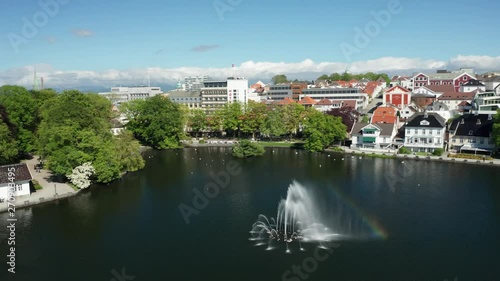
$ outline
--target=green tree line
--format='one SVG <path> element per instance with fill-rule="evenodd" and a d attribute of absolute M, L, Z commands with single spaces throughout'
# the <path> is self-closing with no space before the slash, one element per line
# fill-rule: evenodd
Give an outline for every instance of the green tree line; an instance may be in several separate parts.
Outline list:
<path fill-rule="evenodd" d="M 111 132 L 112 106 L 107 99 L 96 94 L 86 94 L 75 90 L 65 91 L 59 94 L 50 89 L 39 91 L 29 91 L 21 86 L 0 86 L 0 164 L 7 164 L 14 163 L 33 154 L 39 155 L 44 159 L 48 169 L 56 174 L 64 177 L 72 172 L 75 167 L 90 161 L 95 169 L 95 181 L 103 183 L 109 182 L 120 177 L 121 173 L 137 170 L 143 168 L 145 163 L 139 152 L 140 145 L 130 132 L 125 131 L 122 135 L 113 136 Z"/>

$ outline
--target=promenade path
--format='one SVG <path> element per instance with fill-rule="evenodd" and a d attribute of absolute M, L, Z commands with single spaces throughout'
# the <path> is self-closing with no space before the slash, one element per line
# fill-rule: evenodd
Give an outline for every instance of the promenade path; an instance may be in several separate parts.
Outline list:
<path fill-rule="evenodd" d="M 425 156 L 409 154 L 397 154 L 396 156 L 397 158 L 416 159 L 427 159 L 437 161 L 453 162 L 458 163 L 480 164 L 500 166 L 500 159 L 485 160 L 485 161 L 481 160 L 465 159 L 455 158 L 451 158 L 447 157 L 446 151 L 442 156 L 435 156 L 431 155 L 429 156 Z M 389 153 L 387 152 L 375 151 L 377 152 L 366 150 L 355 150 L 343 147 L 345 153 L 357 153 L 357 154 L 361 153 L 370 154 L 374 153 L 380 155 L 384 154 L 387 155 L 394 155 L 394 152 Z"/>
<path fill-rule="evenodd" d="M 43 189 L 34 191 L 28 196 L 22 196 L 16 197 L 16 201 L 14 203 L 16 208 L 33 205 L 49 201 L 51 201 L 75 195 L 77 192 L 72 187 L 65 183 L 54 182 L 51 178 L 52 175 L 50 171 L 44 169 L 40 170 L 40 173 L 36 171 L 34 167 L 38 162 L 38 156 L 33 156 L 33 158 L 29 160 L 22 161 L 22 163 L 26 163 L 32 176 L 34 180 L 38 181 L 43 188 Z M 7 202 L 2 202 L 0 205 L 0 212 L 5 212 L 7 209 Z"/>

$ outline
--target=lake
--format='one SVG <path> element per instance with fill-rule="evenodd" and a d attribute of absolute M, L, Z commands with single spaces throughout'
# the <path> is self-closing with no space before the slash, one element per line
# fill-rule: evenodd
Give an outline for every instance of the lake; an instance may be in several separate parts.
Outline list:
<path fill-rule="evenodd" d="M 363 158 L 331 153 L 313 153 L 285 148 L 267 148 L 265 156 L 249 160 L 233 159 L 229 148 L 213 147 L 170 151 L 147 151 L 144 155 L 148 163 L 144 170 L 130 174 L 111 184 L 94 186 L 75 197 L 16 211 L 16 275 L 7 273 L 7 214 L 0 214 L 0 247 L 4 269 L 0 274 L 0 280 L 128 280 L 347 280 L 500 280 L 500 170 L 494 167 L 429 161 Z M 329 229 L 343 233 L 325 250 L 317 243 L 304 243 L 305 252 L 294 242 L 290 243 L 291 253 L 287 254 L 284 241 L 277 242 L 273 250 L 266 250 L 266 246 L 255 246 L 255 241 L 250 241 L 252 227 L 260 214 L 276 218 L 279 201 L 287 196 L 287 189 L 295 182 L 312 197 L 313 209 Z"/>

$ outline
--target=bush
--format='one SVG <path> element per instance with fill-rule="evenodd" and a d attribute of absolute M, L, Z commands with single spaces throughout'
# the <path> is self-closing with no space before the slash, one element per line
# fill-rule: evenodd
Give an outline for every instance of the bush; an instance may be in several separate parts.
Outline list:
<path fill-rule="evenodd" d="M 199 139 L 199 144 L 204 144 L 207 142 L 203 139 L 201 139 L 200 141 Z"/>
<path fill-rule="evenodd" d="M 460 154 L 449 154 L 448 157 L 451 158 L 467 159 L 476 160 L 491 160 L 494 159 L 488 156 L 482 155 L 465 154 L 461 153 L 463 154 L 458 153 Z"/>
<path fill-rule="evenodd" d="M 245 158 L 255 156 L 261 156 L 265 153 L 265 149 L 260 145 L 256 143 L 253 143 L 248 140 L 241 140 L 241 141 L 232 147 L 232 155 L 238 158 Z"/>
<path fill-rule="evenodd" d="M 399 154 L 411 154 L 411 152 L 408 148 L 404 147 L 401 147 L 399 150 Z"/>
<path fill-rule="evenodd" d="M 440 148 L 438 148 L 434 150 L 432 154 L 436 156 L 440 156 L 444 153 L 444 149 Z"/>
<path fill-rule="evenodd" d="M 334 146 L 336 147 L 332 147 L 332 150 L 335 152 L 343 152 L 344 150 L 344 149 L 338 146 Z"/>
<path fill-rule="evenodd" d="M 32 182 L 35 189 L 36 190 L 40 190 L 44 188 L 39 184 L 39 183 L 38 181 L 33 179 Z"/>

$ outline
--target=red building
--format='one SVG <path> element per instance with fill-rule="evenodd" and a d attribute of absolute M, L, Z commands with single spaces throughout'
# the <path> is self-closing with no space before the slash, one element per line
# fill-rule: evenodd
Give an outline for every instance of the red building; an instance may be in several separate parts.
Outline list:
<path fill-rule="evenodd" d="M 387 104 L 391 104 L 399 108 L 400 109 L 404 108 L 405 106 L 411 103 L 411 91 L 408 90 L 400 86 L 395 86 L 385 91 L 383 100 Z"/>

